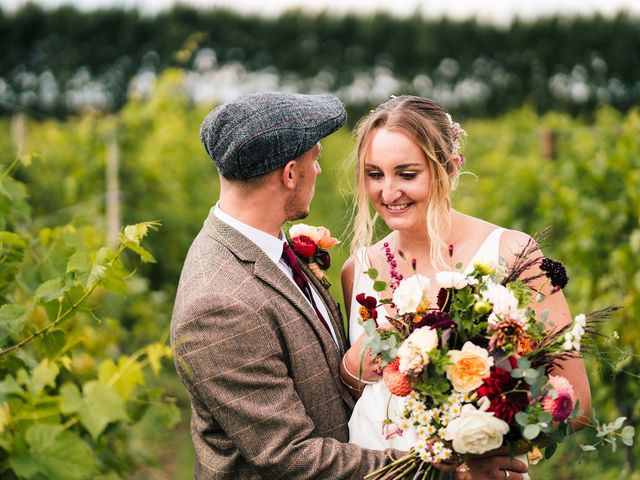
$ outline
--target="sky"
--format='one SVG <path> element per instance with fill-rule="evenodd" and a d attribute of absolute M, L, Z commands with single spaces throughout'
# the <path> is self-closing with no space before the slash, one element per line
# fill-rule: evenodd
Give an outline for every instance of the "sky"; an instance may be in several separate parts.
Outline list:
<path fill-rule="evenodd" d="M 408 16 L 419 10 L 425 17 L 439 17 L 446 16 L 455 19 L 472 17 L 484 22 L 503 24 L 508 23 L 515 17 L 527 20 L 538 17 L 558 14 L 565 15 L 593 15 L 596 11 L 608 16 L 622 10 L 626 10 L 636 16 L 640 16 L 640 0 L 439 0 L 254 0 L 181 0 L 180 3 L 203 7 L 229 7 L 241 12 L 274 16 L 289 8 L 301 8 L 311 11 L 320 11 L 325 10 L 339 14 L 348 11 L 366 13 L 378 10 L 384 10 L 400 16 Z M 171 6 L 176 0 L 38 0 L 34 2 L 46 7 L 54 7 L 64 4 L 72 4 L 84 9 L 112 6 L 137 7 L 143 12 L 151 14 Z M 11 10 L 25 3 L 27 0 L 0 0 L 0 5 L 6 10 Z"/>

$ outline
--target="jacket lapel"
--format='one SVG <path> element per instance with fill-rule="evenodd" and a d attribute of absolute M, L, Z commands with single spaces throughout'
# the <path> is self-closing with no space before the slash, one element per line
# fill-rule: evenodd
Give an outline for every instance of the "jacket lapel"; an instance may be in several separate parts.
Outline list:
<path fill-rule="evenodd" d="M 277 265 L 276 266 L 259 247 L 239 232 L 216 217 L 212 208 L 205 222 L 205 230 L 209 236 L 224 244 L 236 257 L 242 261 L 255 264 L 253 272 L 256 276 L 276 290 L 280 295 L 294 306 L 307 320 L 313 329 L 321 344 L 334 381 L 347 404 L 353 407 L 353 401 L 347 391 L 342 386 L 339 376 L 339 363 L 345 347 L 344 332 L 342 325 L 337 321 L 338 315 L 335 303 L 326 290 L 308 269 L 304 263 L 299 262 L 305 273 L 323 299 L 330 313 L 330 319 L 338 340 L 338 345 L 317 316 L 313 308 L 296 286 Z"/>
<path fill-rule="evenodd" d="M 346 352 L 346 341 L 344 327 L 341 314 L 335 301 L 328 290 L 308 267 L 305 262 L 299 260 L 298 262 L 301 268 L 318 293 L 321 297 L 327 309 L 330 316 L 330 322 L 336 334 L 341 356 Z"/>

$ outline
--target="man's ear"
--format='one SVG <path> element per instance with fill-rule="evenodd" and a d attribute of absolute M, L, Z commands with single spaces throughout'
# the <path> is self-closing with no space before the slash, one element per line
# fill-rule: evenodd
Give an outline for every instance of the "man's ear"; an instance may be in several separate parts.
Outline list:
<path fill-rule="evenodd" d="M 295 189 L 298 180 L 297 161 L 295 160 L 291 160 L 285 164 L 282 170 L 281 177 L 282 182 L 285 188 L 293 190 Z"/>

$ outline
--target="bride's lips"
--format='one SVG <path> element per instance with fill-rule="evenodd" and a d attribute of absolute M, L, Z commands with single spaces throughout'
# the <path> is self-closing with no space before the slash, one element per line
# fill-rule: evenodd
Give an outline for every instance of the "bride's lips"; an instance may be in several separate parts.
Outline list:
<path fill-rule="evenodd" d="M 393 214 L 400 214 L 406 212 L 410 207 L 413 203 L 414 202 L 408 202 L 404 203 L 386 204 L 382 203 L 386 211 Z"/>

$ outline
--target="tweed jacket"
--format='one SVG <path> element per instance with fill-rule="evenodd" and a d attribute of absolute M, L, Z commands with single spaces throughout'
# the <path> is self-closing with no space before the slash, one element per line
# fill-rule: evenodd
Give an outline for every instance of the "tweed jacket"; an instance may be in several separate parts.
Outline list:
<path fill-rule="evenodd" d="M 307 275 L 323 298 L 338 339 L 338 346 L 317 317 L 313 309 L 290 279 L 251 241 L 215 216 L 212 209 L 189 251 L 181 274 L 171 325 L 171 338 L 177 370 L 190 395 L 192 407 L 192 438 L 196 455 L 195 478 L 200 479 L 360 479 L 368 472 L 385 464 L 388 458 L 385 452 L 367 450 L 348 443 L 348 421 L 354 401 L 339 379 L 339 363 L 346 347 L 344 328 L 334 301 L 312 273 Z"/>

